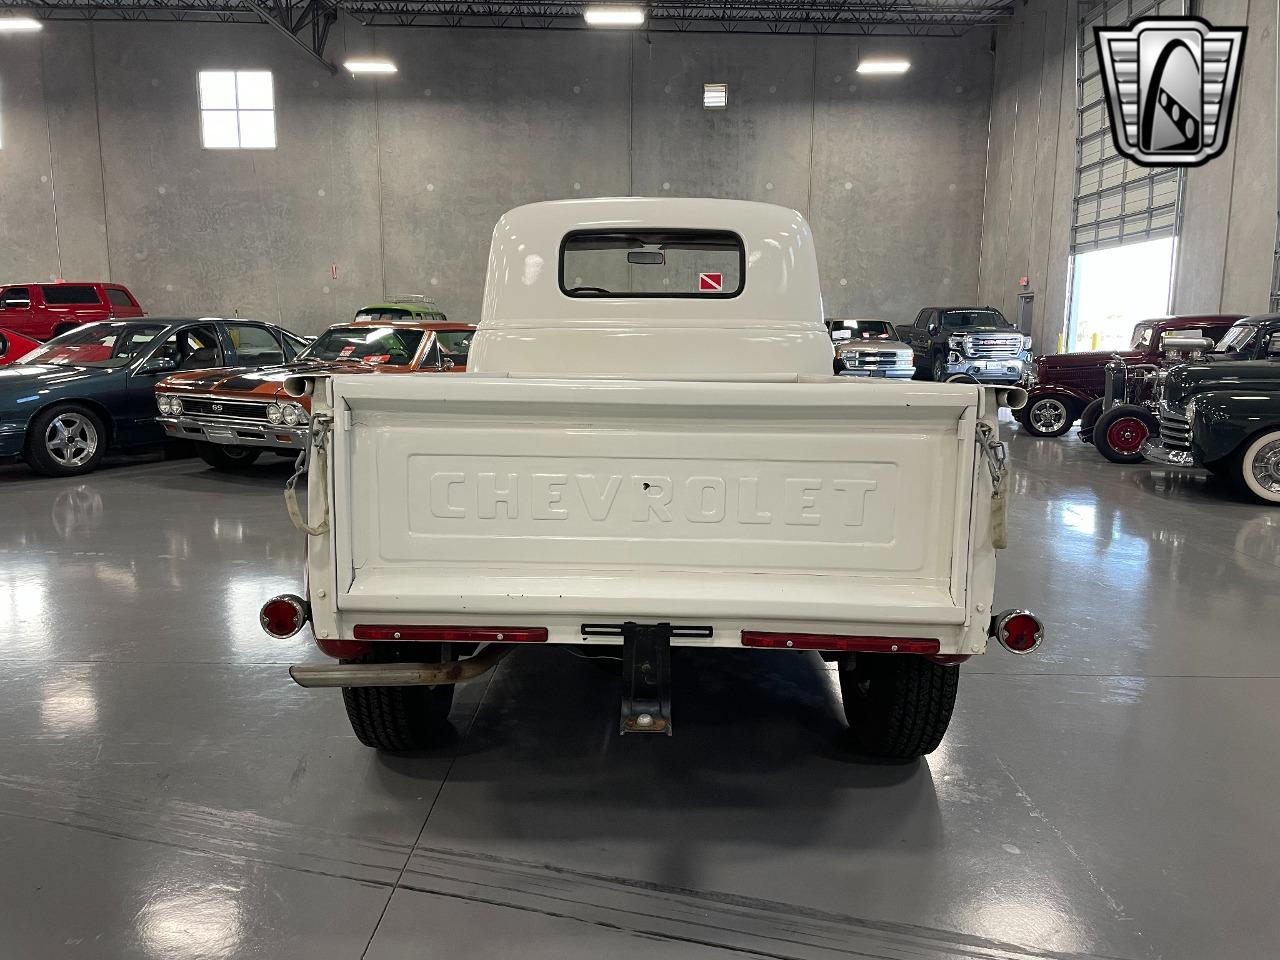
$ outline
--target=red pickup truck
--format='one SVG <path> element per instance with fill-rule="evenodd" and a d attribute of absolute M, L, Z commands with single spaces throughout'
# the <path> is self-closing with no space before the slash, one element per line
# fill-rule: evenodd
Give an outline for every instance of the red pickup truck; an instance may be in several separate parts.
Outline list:
<path fill-rule="evenodd" d="M 50 283 L 20 283 L 0 286 L 0 326 L 39 340 L 47 340 L 80 325 L 104 320 L 143 317 L 145 313 L 132 293 L 124 285 L 98 282 L 59 282 Z"/>

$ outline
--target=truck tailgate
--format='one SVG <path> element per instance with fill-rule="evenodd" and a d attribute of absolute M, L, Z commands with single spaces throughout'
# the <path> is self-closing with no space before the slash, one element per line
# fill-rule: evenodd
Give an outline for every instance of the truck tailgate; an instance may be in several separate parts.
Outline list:
<path fill-rule="evenodd" d="M 320 626 L 347 637 L 354 622 L 549 624 L 553 640 L 577 641 L 581 621 L 643 619 L 787 629 L 923 624 L 952 625 L 957 638 L 969 620 L 965 598 L 971 560 L 971 529 L 986 517 L 970 516 L 978 456 L 974 435 L 981 389 L 963 385 L 865 383 L 841 378 L 801 378 L 788 383 L 438 377 L 337 376 L 317 382 L 317 411 L 334 413 L 328 491 L 313 483 L 312 516 L 328 508 L 332 531 L 311 549 L 310 583 L 332 588 L 337 622 Z"/>

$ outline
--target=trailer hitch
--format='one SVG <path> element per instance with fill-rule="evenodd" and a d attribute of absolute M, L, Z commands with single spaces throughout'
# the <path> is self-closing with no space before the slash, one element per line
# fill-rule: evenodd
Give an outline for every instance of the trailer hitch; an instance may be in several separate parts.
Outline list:
<path fill-rule="evenodd" d="M 671 735 L 670 702 L 670 643 L 672 636 L 672 626 L 668 621 L 650 625 L 627 621 L 620 626 L 623 639 L 623 690 L 621 706 L 620 733 L 654 733 Z"/>

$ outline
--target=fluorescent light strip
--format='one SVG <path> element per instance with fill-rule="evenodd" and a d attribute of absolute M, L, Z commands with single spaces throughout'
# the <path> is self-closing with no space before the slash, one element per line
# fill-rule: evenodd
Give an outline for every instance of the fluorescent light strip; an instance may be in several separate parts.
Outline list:
<path fill-rule="evenodd" d="M 643 7 L 606 5 L 602 6 L 589 6 L 584 9 L 583 15 L 587 24 L 593 26 L 601 26 L 634 27 L 642 25 L 645 20 L 645 11 Z"/>
<path fill-rule="evenodd" d="M 398 72 L 395 64 L 390 61 L 382 60 L 349 60 L 344 63 L 344 68 L 353 74 L 367 73 L 384 74 L 393 74 Z"/>
<path fill-rule="evenodd" d="M 907 72 L 910 68 L 910 62 L 905 60 L 873 60 L 861 62 L 856 69 L 859 74 L 901 74 Z"/>
<path fill-rule="evenodd" d="M 704 87 L 704 109 L 713 110 L 727 108 L 727 84 L 713 83 L 706 83 Z"/>
<path fill-rule="evenodd" d="M 13 32 L 34 32 L 42 29 L 42 24 L 37 20 L 31 18 L 19 17 L 11 18 L 0 18 L 0 33 Z"/>

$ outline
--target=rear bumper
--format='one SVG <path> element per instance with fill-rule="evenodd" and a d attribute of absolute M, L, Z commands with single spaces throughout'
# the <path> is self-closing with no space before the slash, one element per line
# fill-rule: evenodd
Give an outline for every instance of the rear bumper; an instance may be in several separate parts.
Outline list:
<path fill-rule="evenodd" d="M 302 450 L 306 444 L 307 428 L 268 424 L 256 425 L 237 420 L 194 419 L 190 417 L 158 417 L 169 437 L 233 446 L 248 446 L 287 450 Z"/>
<path fill-rule="evenodd" d="M 1192 468 L 1197 465 L 1190 451 L 1168 446 L 1158 438 L 1149 438 L 1140 446 L 1140 452 L 1145 459 L 1153 463 L 1165 466 L 1179 468 Z"/>

